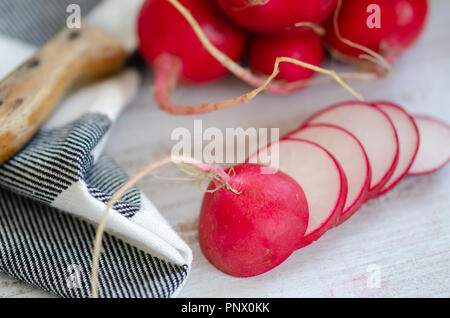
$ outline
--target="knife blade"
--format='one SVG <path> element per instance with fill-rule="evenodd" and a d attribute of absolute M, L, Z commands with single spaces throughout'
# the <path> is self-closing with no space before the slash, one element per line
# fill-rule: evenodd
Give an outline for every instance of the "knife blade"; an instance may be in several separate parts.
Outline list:
<path fill-rule="evenodd" d="M 138 12 L 144 0 L 104 0 L 83 20 L 79 29 L 64 28 L 38 50 L 35 54 L 2 80 L 0 82 L 0 164 L 8 160 L 28 143 L 60 103 L 65 96 L 78 87 L 120 71 L 126 63 L 127 59 L 135 50 L 137 46 L 137 41 L 135 29 Z"/>

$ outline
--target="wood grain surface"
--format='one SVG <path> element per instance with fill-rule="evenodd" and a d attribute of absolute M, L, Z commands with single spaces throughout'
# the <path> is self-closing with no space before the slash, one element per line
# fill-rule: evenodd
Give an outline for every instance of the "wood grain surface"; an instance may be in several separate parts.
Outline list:
<path fill-rule="evenodd" d="M 450 297 L 450 165 L 432 175 L 407 178 L 395 189 L 383 197 L 370 201 L 353 217 L 343 225 L 330 231 L 317 242 L 295 253 L 284 263 L 273 271 L 255 278 L 241 279 L 226 276 L 209 264 L 200 251 L 196 233 L 198 214 L 203 192 L 193 183 L 149 177 L 139 184 L 142 189 L 192 248 L 194 253 L 193 269 L 180 297 Z M 282 98 L 265 94 L 246 105 L 212 114 L 182 117 L 162 113 L 155 104 L 150 91 L 151 83 L 149 78 L 139 97 L 125 112 L 115 126 L 107 150 L 128 173 L 132 174 L 146 163 L 167 155 L 175 142 L 170 140 L 171 132 L 178 127 L 186 127 L 192 130 L 194 119 L 203 119 L 203 127 L 231 128 L 236 127 L 280 127 L 281 134 L 286 133 L 300 125 L 312 113 L 334 103 L 350 99 L 346 92 L 332 83 L 310 88 L 291 96 Z M 437 116 L 450 123 L 450 24 L 448 16 L 450 0 L 434 0 L 428 28 L 418 44 L 397 61 L 392 77 L 374 82 L 352 83 L 354 87 L 369 100 L 387 100 L 399 103 L 413 113 L 424 113 Z M 230 78 L 219 83 L 205 87 L 181 87 L 174 95 L 175 100 L 186 102 L 215 101 L 236 95 L 250 89 L 237 80 Z M 46 297 L 50 295 L 0 274 L 0 297 Z M 174 169 L 161 171 L 159 175 L 173 174 Z"/>

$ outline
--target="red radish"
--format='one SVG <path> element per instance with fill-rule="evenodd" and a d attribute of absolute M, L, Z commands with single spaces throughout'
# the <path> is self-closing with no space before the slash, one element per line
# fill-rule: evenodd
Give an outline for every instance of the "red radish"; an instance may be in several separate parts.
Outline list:
<path fill-rule="evenodd" d="M 292 28 L 296 23 L 305 22 L 320 24 L 326 20 L 332 13 L 336 6 L 337 0 L 216 0 L 221 9 L 236 23 L 244 28 L 255 32 L 267 34 L 276 34 Z"/>
<path fill-rule="evenodd" d="M 376 107 L 366 103 L 356 102 L 345 102 L 325 109 L 314 115 L 307 121 L 305 125 L 316 124 L 330 124 L 338 126 L 352 133 L 362 144 L 367 154 L 370 164 L 372 172 L 372 176 L 369 197 L 374 197 L 386 184 L 393 174 L 398 162 L 399 154 L 399 143 L 397 133 L 390 118 L 383 111 Z"/>
<path fill-rule="evenodd" d="M 148 63 L 158 68 L 158 58 L 166 56 L 164 63 L 171 63 L 172 68 L 177 68 L 180 63 L 179 77 L 181 81 L 192 83 L 201 83 L 219 79 L 228 73 L 227 69 L 206 51 L 190 25 L 180 13 L 166 0 L 147 0 L 141 9 L 138 21 L 138 32 L 140 43 L 140 51 Z M 207 37 L 218 49 L 235 61 L 240 59 L 243 53 L 246 39 L 245 33 L 237 28 L 224 17 L 211 0 L 180 0 L 179 2 L 189 10 L 201 26 Z"/>
<path fill-rule="evenodd" d="M 365 151 L 360 142 L 356 137 L 347 131 L 339 127 L 326 124 L 317 124 L 308 126 L 288 135 L 289 138 L 297 138 L 313 142 L 325 148 L 338 162 L 342 168 L 347 178 L 348 187 L 348 191 L 343 210 L 339 218 L 338 223 L 342 223 L 353 215 L 367 199 L 367 195 L 369 191 L 371 178 L 371 171 L 369 161 Z"/>
<path fill-rule="evenodd" d="M 265 166 L 252 164 L 243 164 L 224 170 L 219 165 L 203 163 L 192 158 L 171 156 L 148 164 L 121 187 L 111 198 L 96 233 L 92 264 L 92 294 L 95 299 L 98 295 L 98 276 L 101 245 L 108 214 L 112 207 L 127 191 L 148 174 L 164 166 L 172 163 L 190 166 L 203 176 L 213 178 L 204 197 L 199 220 L 199 241 L 203 252 L 210 262 L 225 273 L 239 277 L 247 277 L 261 274 L 277 266 L 291 255 L 303 238 L 307 228 L 309 219 L 308 205 L 303 190 L 295 180 L 280 171 L 272 171 Z"/>
<path fill-rule="evenodd" d="M 428 11 L 428 0 L 344 0 L 338 14 L 337 21 L 338 31 L 335 27 L 335 22 L 332 18 L 328 23 L 326 37 L 327 42 L 333 51 L 342 57 L 358 58 L 359 55 L 367 53 L 342 41 L 342 38 L 363 46 L 385 57 L 390 61 L 416 41 L 424 28 Z M 336 31 L 340 33 L 341 38 L 339 38 Z"/>
<path fill-rule="evenodd" d="M 279 72 L 279 65 L 283 63 L 291 63 L 329 76 L 350 92 L 355 97 L 362 100 L 362 96 L 345 83 L 336 72 L 328 70 L 288 57 L 279 57 L 275 62 L 273 72 L 268 78 L 261 78 L 235 62 L 242 53 L 246 36 L 223 18 L 211 2 L 207 0 L 182 0 L 147 0 L 140 12 L 138 28 L 142 54 L 150 64 L 154 64 L 155 70 L 154 94 L 157 102 L 162 109 L 170 113 L 183 115 L 205 113 L 231 107 L 247 102 L 264 90 L 278 94 L 288 94 L 312 82 L 309 81 L 298 81 L 293 83 L 279 82 L 272 82 Z M 185 105 L 175 104 L 171 101 L 170 96 L 179 80 L 198 83 L 216 79 L 226 74 L 227 69 L 239 78 L 256 88 L 252 91 L 241 96 L 218 102 L 193 105 Z"/>
<path fill-rule="evenodd" d="M 256 276 L 272 269 L 281 263 L 297 248 L 305 233 L 308 223 L 308 206 L 302 188 L 291 178 L 279 171 L 273 174 L 262 174 L 260 165 L 243 164 L 232 168 L 227 171 L 230 176 L 228 183 L 229 187 L 224 187 L 216 181 L 212 181 L 204 197 L 199 220 L 199 240 L 201 249 L 208 260 L 220 270 L 230 275 L 238 277 L 245 277 Z M 236 190 L 231 192 L 230 187 Z"/>
<path fill-rule="evenodd" d="M 254 71 L 267 75 L 272 74 L 275 62 L 278 57 L 288 57 L 308 63 L 316 66 L 320 66 L 324 59 L 324 50 L 321 37 L 312 31 L 308 30 L 298 34 L 271 36 L 256 35 L 252 40 L 249 49 L 249 61 L 251 66 Z M 316 73 L 313 70 L 304 68 L 293 64 L 281 64 L 280 71 L 276 79 L 281 79 L 290 82 L 309 79 Z"/>
<path fill-rule="evenodd" d="M 416 157 L 419 147 L 419 141 L 420 141 L 418 128 L 413 118 L 400 106 L 387 102 L 376 102 L 374 104 L 386 113 L 392 121 L 397 132 L 399 140 L 399 158 L 397 166 L 392 176 L 379 194 L 379 196 L 389 191 L 393 188 L 406 176 Z"/>
<path fill-rule="evenodd" d="M 446 165 L 450 160 L 450 125 L 430 116 L 422 115 L 416 115 L 414 118 L 419 130 L 420 138 L 420 143 L 418 153 L 409 171 L 409 175 L 422 175 L 434 172 Z"/>
<path fill-rule="evenodd" d="M 347 193 L 347 182 L 345 174 L 339 164 L 333 156 L 322 147 L 309 141 L 298 139 L 285 138 L 276 143 L 279 148 L 279 170 L 290 176 L 299 183 L 305 193 L 309 208 L 309 221 L 305 236 L 302 240 L 297 243 L 297 247 L 300 248 L 308 245 L 320 238 L 323 234 L 335 225 L 343 210 Z M 247 161 L 252 162 L 258 160 L 258 154 L 254 154 Z M 270 167 L 277 168 L 273 161 Z M 272 147 L 275 143 L 269 146 Z"/>

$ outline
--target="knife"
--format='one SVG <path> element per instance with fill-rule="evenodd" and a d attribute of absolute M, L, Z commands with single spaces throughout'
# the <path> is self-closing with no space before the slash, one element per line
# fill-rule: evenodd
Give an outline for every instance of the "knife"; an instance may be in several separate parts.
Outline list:
<path fill-rule="evenodd" d="M 136 21 L 139 10 L 144 0 L 104 0 L 83 20 L 79 29 L 73 29 L 65 28 L 52 38 L 31 57 L 0 82 L 0 164 L 6 161 L 23 148 L 32 138 L 60 103 L 63 98 L 76 88 L 120 71 L 137 47 L 136 29 Z"/>

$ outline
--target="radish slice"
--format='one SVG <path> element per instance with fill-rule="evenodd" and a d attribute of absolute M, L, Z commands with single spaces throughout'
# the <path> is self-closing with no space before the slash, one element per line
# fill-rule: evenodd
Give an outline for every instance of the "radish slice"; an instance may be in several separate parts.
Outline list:
<path fill-rule="evenodd" d="M 450 160 L 450 125 L 447 124 L 437 119 L 423 115 L 416 115 L 414 118 L 418 127 L 420 138 L 420 144 L 417 156 L 409 171 L 409 175 L 422 175 L 434 172 L 446 165 Z"/>
<path fill-rule="evenodd" d="M 358 102 L 347 102 L 332 106 L 320 112 L 309 119 L 305 125 L 318 124 L 324 123 L 338 126 L 348 131 L 358 138 L 365 150 L 371 167 L 372 175 L 368 198 L 374 197 L 385 185 L 393 174 L 398 161 L 399 153 L 399 147 L 398 136 L 391 120 L 383 111 L 376 107 L 369 104 Z"/>
<path fill-rule="evenodd" d="M 320 146 L 316 144 L 305 140 L 295 139 L 284 139 L 269 146 L 271 148 L 276 143 L 279 147 L 279 168 L 272 163 L 270 166 L 287 174 L 299 183 L 305 193 L 309 209 L 309 221 L 305 236 L 299 244 L 299 248 L 306 246 L 320 238 L 324 233 L 335 225 L 342 212 L 344 206 L 347 193 L 347 183 L 345 175 L 338 162 L 334 159 L 330 153 Z M 258 152 L 249 158 L 249 162 L 257 162 L 259 158 Z"/>
<path fill-rule="evenodd" d="M 347 131 L 339 127 L 327 124 L 318 124 L 305 127 L 287 136 L 290 138 L 297 138 L 313 142 L 323 147 L 338 161 L 344 172 L 347 178 L 348 186 L 348 191 L 343 211 L 337 223 L 342 223 L 354 214 L 365 201 L 369 190 L 371 178 L 371 173 L 369 161 L 365 151 L 358 139 Z"/>
<path fill-rule="evenodd" d="M 389 191 L 393 188 L 405 177 L 413 163 L 418 152 L 420 139 L 418 128 L 413 118 L 400 106 L 387 102 L 376 102 L 374 104 L 386 113 L 392 121 L 397 132 L 399 140 L 399 158 L 397 166 L 393 174 L 388 182 L 378 194 L 381 195 Z"/>

